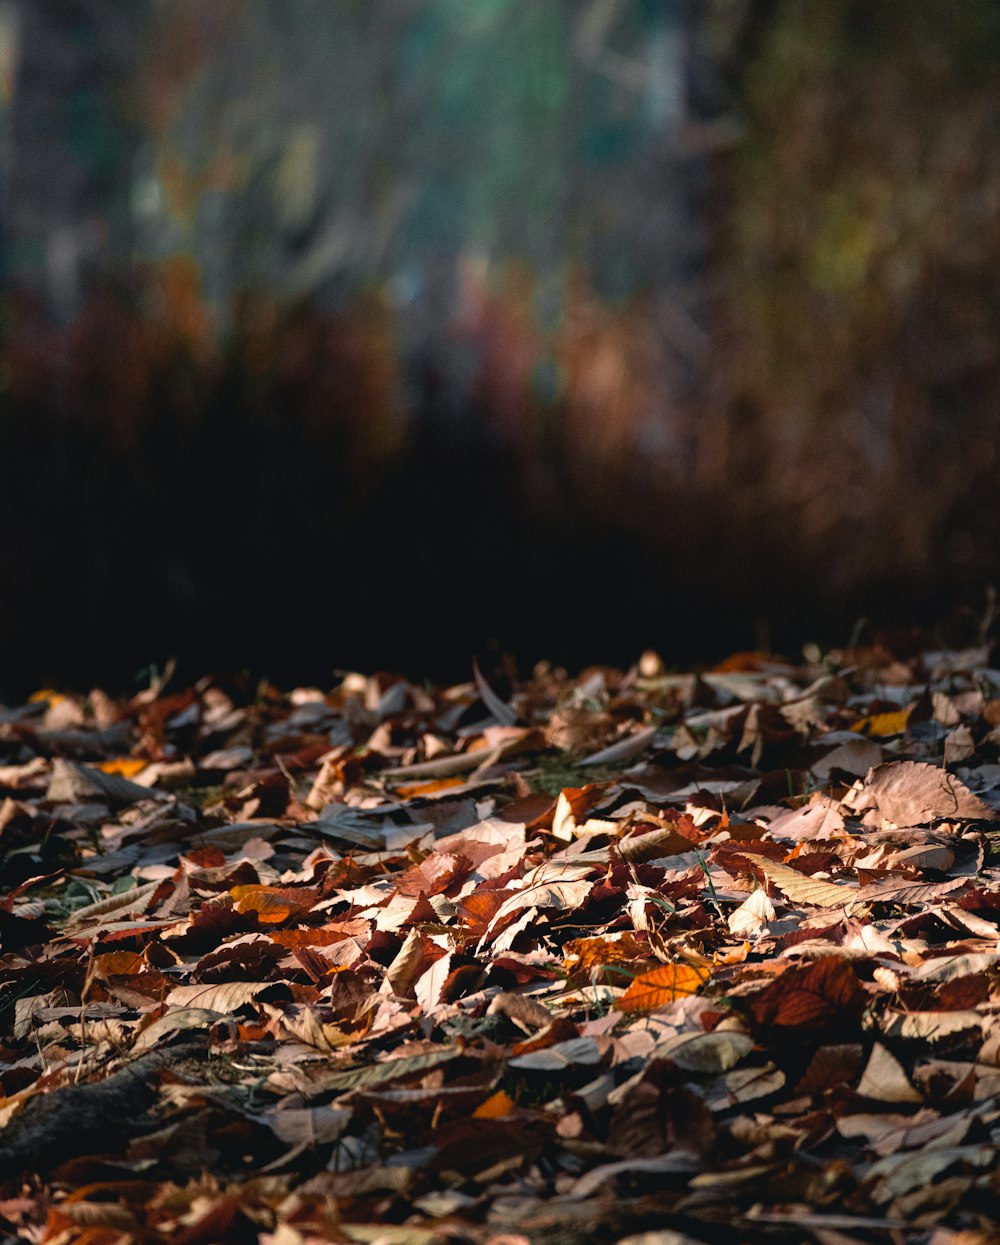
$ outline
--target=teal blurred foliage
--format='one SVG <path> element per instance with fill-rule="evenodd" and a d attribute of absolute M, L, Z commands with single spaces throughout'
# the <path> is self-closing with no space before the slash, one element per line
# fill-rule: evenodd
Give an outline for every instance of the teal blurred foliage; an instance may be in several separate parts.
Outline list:
<path fill-rule="evenodd" d="M 973 599 L 997 575 L 996 384 L 1000 377 L 998 24 L 989 6 L 781 0 L 165 0 L 0 0 L 0 260 L 3 272 L 0 443 L 7 484 L 0 497 L 0 648 L 18 655 L 24 679 L 121 678 L 173 652 L 191 668 L 245 665 L 285 677 L 320 677 L 333 665 L 394 665 L 451 676 L 490 645 L 560 660 L 624 659 L 651 642 L 686 660 L 724 647 L 843 638 L 857 612 L 932 615 L 945 599 Z"/>

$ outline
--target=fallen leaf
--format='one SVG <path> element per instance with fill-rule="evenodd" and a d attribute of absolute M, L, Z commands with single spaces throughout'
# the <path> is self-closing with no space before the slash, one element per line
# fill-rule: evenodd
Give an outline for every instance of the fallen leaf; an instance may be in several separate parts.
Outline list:
<path fill-rule="evenodd" d="M 677 999 L 697 993 L 708 980 L 710 975 L 707 969 L 683 963 L 669 963 L 636 977 L 629 985 L 624 995 L 615 1000 L 616 1009 L 629 1012 L 649 1012 L 665 1006 Z"/>
<path fill-rule="evenodd" d="M 484 1119 L 492 1119 L 508 1117 L 515 1109 L 515 1103 L 504 1091 L 500 1090 L 493 1094 L 477 1107 L 473 1113 L 473 1118 Z"/>
<path fill-rule="evenodd" d="M 880 765 L 870 771 L 862 783 L 846 797 L 843 803 L 857 813 L 865 812 L 865 824 L 877 826 L 886 823 L 900 827 L 926 825 L 941 819 L 952 818 L 992 821 L 997 819 L 996 813 L 952 774 L 938 766 L 916 761 L 898 761 Z"/>
<path fill-rule="evenodd" d="M 765 928 L 768 922 L 776 917 L 774 906 L 764 890 L 753 891 L 749 897 L 730 914 L 727 922 L 730 932 L 737 937 L 760 934 Z"/>
<path fill-rule="evenodd" d="M 179 1008 L 204 1010 L 222 1013 L 231 1013 L 256 999 L 258 995 L 272 986 L 270 982 L 229 982 L 217 984 L 177 986 L 167 994 L 166 1001 L 169 1005 Z"/>
<path fill-rule="evenodd" d="M 800 1030 L 804 1033 L 854 1028 L 858 1023 L 867 998 L 850 963 L 836 956 L 826 956 L 810 964 L 788 968 L 772 983 L 751 999 L 750 1008 L 755 1021 L 761 1026 Z"/>
<path fill-rule="evenodd" d="M 809 877 L 789 866 L 756 855 L 743 857 L 754 870 L 758 871 L 778 888 L 793 903 L 829 908 L 845 906 L 858 898 L 857 888 L 838 885 Z"/>
<path fill-rule="evenodd" d="M 893 1103 L 918 1103 L 922 1101 L 921 1095 L 914 1089 L 898 1060 L 880 1043 L 875 1043 L 863 1074 L 857 1087 L 857 1093 L 862 1096 Z"/>
<path fill-rule="evenodd" d="M 245 914 L 253 912 L 261 924 L 279 924 L 308 909 L 310 901 L 315 899 L 315 894 L 283 888 L 255 884 L 235 886 L 229 891 L 238 912 Z"/>
<path fill-rule="evenodd" d="M 911 709 L 905 709 L 871 715 L 861 718 L 851 726 L 850 730 L 871 736 L 886 737 L 904 733 L 906 731 Z"/>

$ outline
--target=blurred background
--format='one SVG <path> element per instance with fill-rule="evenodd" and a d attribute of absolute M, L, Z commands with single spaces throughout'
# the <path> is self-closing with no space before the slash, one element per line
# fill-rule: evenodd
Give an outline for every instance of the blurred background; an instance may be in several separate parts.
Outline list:
<path fill-rule="evenodd" d="M 323 683 L 334 668 L 401 669 L 414 676 L 466 677 L 471 655 L 625 662 L 651 644 L 674 666 L 743 649 L 846 642 L 857 621 L 934 624 L 964 610 L 973 628 L 997 575 L 1000 550 L 1000 5 L 923 0 L 329 0 L 0 0 L 0 688 L 12 693 L 46 682 L 126 686 L 140 668 L 176 655 L 187 678 L 222 667 Z"/>

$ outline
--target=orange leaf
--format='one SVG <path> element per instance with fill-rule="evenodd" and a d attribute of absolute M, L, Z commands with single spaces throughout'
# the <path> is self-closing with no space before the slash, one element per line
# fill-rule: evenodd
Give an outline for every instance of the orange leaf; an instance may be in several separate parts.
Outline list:
<path fill-rule="evenodd" d="M 678 998 L 696 994 L 709 978 L 709 972 L 705 969 L 682 963 L 669 963 L 661 966 L 634 979 L 624 994 L 614 1001 L 618 1010 L 633 1012 L 649 1012 L 664 1006 Z"/>
<path fill-rule="evenodd" d="M 484 932 L 504 902 L 517 892 L 503 889 L 490 891 L 474 891 L 458 902 L 456 906 L 460 920 L 475 932 Z"/>
<path fill-rule="evenodd" d="M 305 947 L 333 945 L 342 941 L 353 934 L 366 934 L 369 930 L 368 923 L 363 921 L 353 922 L 355 928 L 346 930 L 340 927 L 322 928 L 293 929 L 269 932 L 268 936 L 271 941 L 285 948 L 292 950 Z"/>
<path fill-rule="evenodd" d="M 566 943 L 563 949 L 566 954 L 564 965 L 570 975 L 583 975 L 588 981 L 595 972 L 600 973 L 604 968 L 645 959 L 649 957 L 649 948 L 647 944 L 640 943 L 633 934 L 628 933 L 620 938 L 614 939 L 603 937 L 587 937 L 575 939 Z M 617 973 L 607 978 L 612 984 L 625 984 Z"/>
<path fill-rule="evenodd" d="M 131 778 L 146 768 L 148 764 L 146 760 L 135 758 L 128 758 L 122 757 L 101 762 L 95 767 L 107 774 L 116 774 L 127 778 Z"/>
<path fill-rule="evenodd" d="M 471 861 L 446 853 L 432 852 L 423 862 L 408 869 L 395 881 L 398 894 L 415 897 L 422 893 L 428 896 L 444 893 L 459 874 L 471 872 Z"/>
<path fill-rule="evenodd" d="M 52 706 L 57 705 L 66 698 L 63 695 L 52 689 L 46 688 L 42 688 L 31 694 L 27 703 L 36 703 L 47 702 Z"/>
<path fill-rule="evenodd" d="M 305 892 L 254 884 L 233 887 L 229 892 L 235 902 L 235 906 L 240 913 L 256 912 L 259 924 L 278 924 L 305 910 L 308 905 L 301 900 L 315 898 L 315 893 Z"/>
<path fill-rule="evenodd" d="M 719 673 L 740 673 L 755 672 L 775 660 L 772 655 L 759 651 L 741 651 L 731 655 L 714 667 L 712 672 Z"/>
<path fill-rule="evenodd" d="M 398 796 L 406 800 L 420 796 L 427 796 L 453 787 L 466 785 L 467 777 L 449 777 L 398 787 L 394 790 Z"/>
<path fill-rule="evenodd" d="M 124 951 L 105 953 L 94 957 L 94 969 L 97 976 L 104 978 L 115 976 L 125 976 L 135 974 L 141 971 L 145 963 L 145 958 L 143 952 Z"/>
<path fill-rule="evenodd" d="M 515 1103 L 504 1091 L 500 1090 L 493 1094 L 477 1107 L 473 1114 L 473 1118 L 484 1119 L 493 1119 L 500 1118 L 510 1115 L 515 1107 Z"/>

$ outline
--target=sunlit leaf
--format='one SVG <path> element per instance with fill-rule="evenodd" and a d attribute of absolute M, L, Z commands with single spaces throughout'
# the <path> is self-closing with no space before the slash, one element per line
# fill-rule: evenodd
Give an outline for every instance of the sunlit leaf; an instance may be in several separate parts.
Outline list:
<path fill-rule="evenodd" d="M 262 885 L 242 885 L 231 888 L 229 893 L 233 899 L 237 910 L 242 913 L 256 912 L 258 921 L 262 924 L 278 924 L 308 909 L 310 898 L 315 899 L 315 893 Z"/>
<path fill-rule="evenodd" d="M 466 779 L 462 777 L 451 777 L 396 787 L 395 791 L 396 795 L 405 800 L 428 795 L 435 794 L 448 789 L 465 785 Z"/>
<path fill-rule="evenodd" d="M 623 971 L 614 971 L 616 967 L 647 960 L 650 953 L 648 944 L 640 942 L 632 933 L 616 938 L 605 936 L 574 939 L 564 945 L 565 958 L 564 962 L 567 972 L 575 978 L 591 981 L 597 977 L 613 985 L 626 985 L 629 976 L 635 977 L 634 971 L 626 976 Z"/>
<path fill-rule="evenodd" d="M 440 1050 L 416 1056 L 403 1057 L 363 1066 L 323 1077 L 317 1087 L 323 1091 L 346 1091 L 389 1082 L 425 1072 L 457 1057 L 462 1052 L 456 1047 L 447 1047 Z"/>
<path fill-rule="evenodd" d="M 745 857 L 754 870 L 758 871 L 790 900 L 794 903 L 828 908 L 844 906 L 858 899 L 859 893 L 857 889 L 849 886 L 841 886 L 819 879 L 812 878 L 791 867 L 763 856 L 754 855 Z"/>
<path fill-rule="evenodd" d="M 634 979 L 624 994 L 615 1000 L 614 1006 L 619 1010 L 631 1012 L 650 1012 L 666 1005 L 679 998 L 696 994 L 708 980 L 710 975 L 707 969 L 683 963 L 676 962 L 663 965 Z"/>
<path fill-rule="evenodd" d="M 493 1094 L 477 1107 L 473 1114 L 473 1118 L 482 1119 L 494 1119 L 509 1116 L 515 1109 L 516 1103 L 501 1089 Z"/>
<path fill-rule="evenodd" d="M 130 779 L 149 766 L 147 761 L 139 758 L 123 757 L 97 763 L 97 768 L 106 774 L 116 774 Z"/>
<path fill-rule="evenodd" d="M 101 977 L 121 976 L 134 974 L 141 971 L 145 963 L 145 958 L 142 952 L 120 951 L 94 956 L 94 968 L 95 974 Z"/>
<path fill-rule="evenodd" d="M 173 1007 L 188 1009 L 193 1008 L 223 1013 L 230 1013 L 251 1002 L 264 991 L 270 988 L 271 983 L 234 981 L 220 984 L 188 985 L 176 987 L 169 992 L 166 999 L 167 1003 Z"/>
<path fill-rule="evenodd" d="M 301 928 L 296 929 L 268 931 L 267 937 L 273 942 L 290 950 L 303 947 L 313 947 L 333 945 L 343 941 L 352 934 L 335 928 Z M 353 933 L 368 933 L 367 923 L 357 922 L 359 928 Z"/>
<path fill-rule="evenodd" d="M 46 688 L 36 690 L 28 697 L 28 703 L 34 704 L 46 702 L 51 706 L 56 705 L 65 700 L 65 696 L 52 689 Z"/>
<path fill-rule="evenodd" d="M 871 715 L 862 718 L 851 726 L 852 731 L 876 737 L 886 737 L 906 732 L 911 709 L 905 709 Z"/>

